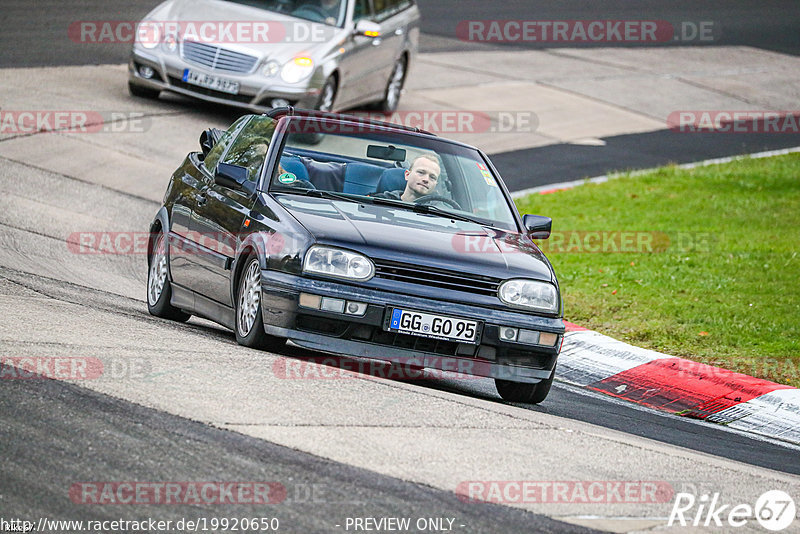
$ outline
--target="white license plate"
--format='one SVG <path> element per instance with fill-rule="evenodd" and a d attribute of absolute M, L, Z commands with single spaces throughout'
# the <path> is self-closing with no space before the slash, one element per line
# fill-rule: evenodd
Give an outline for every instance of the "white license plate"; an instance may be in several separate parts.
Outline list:
<path fill-rule="evenodd" d="M 186 69 L 183 74 L 183 81 L 190 84 L 230 94 L 238 94 L 240 87 L 239 82 Z"/>
<path fill-rule="evenodd" d="M 405 309 L 393 308 L 391 312 L 387 330 L 396 332 L 410 334 L 423 337 L 471 343 L 476 343 L 479 323 L 475 321 Z"/>

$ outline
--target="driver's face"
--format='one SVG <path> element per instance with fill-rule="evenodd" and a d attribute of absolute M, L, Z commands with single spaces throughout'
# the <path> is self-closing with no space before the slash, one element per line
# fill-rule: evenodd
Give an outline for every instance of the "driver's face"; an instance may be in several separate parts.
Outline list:
<path fill-rule="evenodd" d="M 419 197 L 431 194 L 437 186 L 440 172 L 440 168 L 438 164 L 426 158 L 419 158 L 414 164 L 410 170 L 406 171 L 407 188 L 414 196 Z"/>

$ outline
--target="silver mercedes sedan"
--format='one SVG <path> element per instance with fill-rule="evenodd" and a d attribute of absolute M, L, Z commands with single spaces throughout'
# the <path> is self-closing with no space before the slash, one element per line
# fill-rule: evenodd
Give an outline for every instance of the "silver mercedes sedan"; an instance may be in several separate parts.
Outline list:
<path fill-rule="evenodd" d="M 373 103 L 383 112 L 395 111 L 409 70 L 418 48 L 420 14 L 414 0 L 167 0 L 150 12 L 138 25 L 129 65 L 129 91 L 135 97 L 157 98 L 163 90 L 212 102 L 236 106 L 258 112 L 288 105 L 325 111 L 342 110 Z"/>

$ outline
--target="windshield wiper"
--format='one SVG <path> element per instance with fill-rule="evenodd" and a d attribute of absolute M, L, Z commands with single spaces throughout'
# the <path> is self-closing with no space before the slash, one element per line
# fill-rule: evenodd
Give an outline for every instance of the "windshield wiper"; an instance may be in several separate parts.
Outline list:
<path fill-rule="evenodd" d="M 324 190 L 312 189 L 288 189 L 284 190 L 277 190 L 280 192 L 300 195 L 309 197 L 341 200 L 360 203 L 365 201 L 368 203 L 372 203 L 372 198 L 359 195 L 355 195 L 339 193 Z"/>
<path fill-rule="evenodd" d="M 377 197 L 370 197 L 374 204 L 389 205 L 414 211 L 418 213 L 429 214 L 461 221 L 464 222 L 469 222 L 486 226 L 485 222 L 467 216 L 454 213 L 429 204 L 421 204 L 409 203 L 402 201 Z"/>

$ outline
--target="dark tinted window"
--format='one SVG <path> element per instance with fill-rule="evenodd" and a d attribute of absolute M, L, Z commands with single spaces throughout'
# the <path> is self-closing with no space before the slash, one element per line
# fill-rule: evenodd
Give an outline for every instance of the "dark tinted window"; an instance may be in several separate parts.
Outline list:
<path fill-rule="evenodd" d="M 263 163 L 277 123 L 274 119 L 262 116 L 253 116 L 241 131 L 225 156 L 223 161 L 228 164 L 238 165 L 248 169 L 248 180 L 256 181 Z"/>
<path fill-rule="evenodd" d="M 354 13 L 353 20 L 356 22 L 362 19 L 370 19 L 372 14 L 370 6 L 369 0 L 356 0 L 354 8 Z"/>
<path fill-rule="evenodd" d="M 411 4 L 410 0 L 373 0 L 374 7 L 376 15 L 376 20 L 382 21 L 391 17 L 408 8 Z"/>
<path fill-rule="evenodd" d="M 213 148 L 209 152 L 204 161 L 205 167 L 213 174 L 220 158 L 231 142 L 236 132 L 241 126 L 245 122 L 249 119 L 249 116 L 243 116 L 232 124 Z"/>

